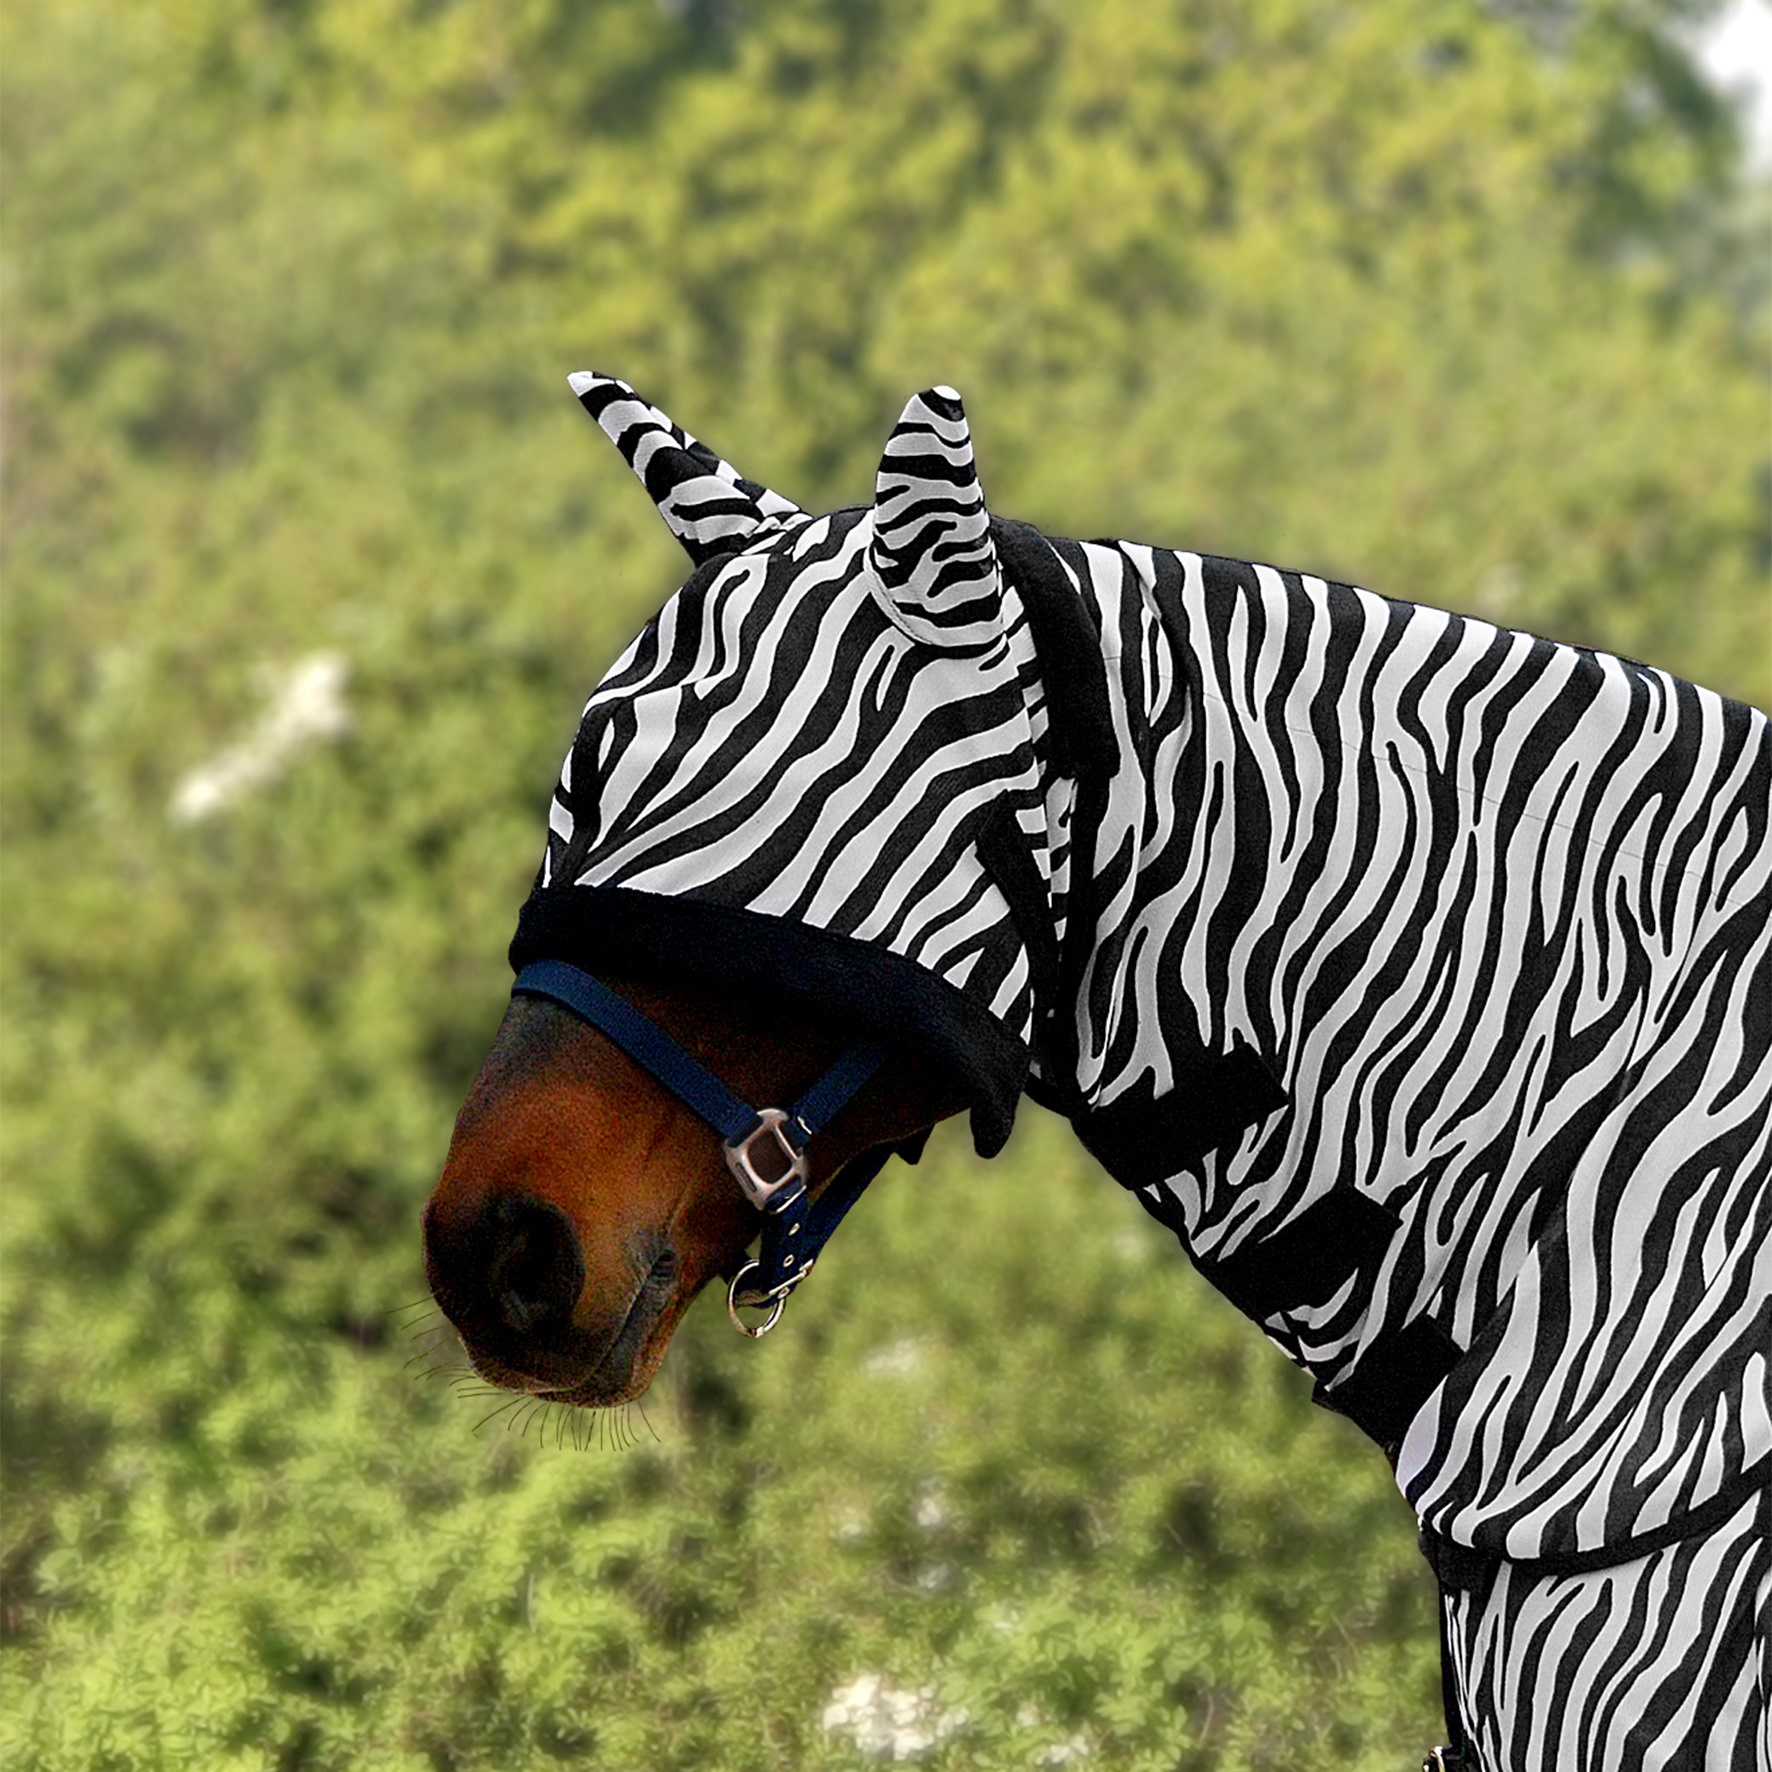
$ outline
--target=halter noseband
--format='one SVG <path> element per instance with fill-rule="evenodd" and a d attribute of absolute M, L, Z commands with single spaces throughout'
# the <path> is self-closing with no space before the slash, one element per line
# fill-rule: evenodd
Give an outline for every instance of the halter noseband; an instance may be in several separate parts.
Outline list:
<path fill-rule="evenodd" d="M 806 1146 L 882 1066 L 886 1049 L 870 1041 L 854 1042 L 790 1108 L 752 1108 L 657 1024 L 592 975 L 563 961 L 541 960 L 523 967 L 512 993 L 552 999 L 601 1031 L 722 1136 L 722 1150 L 728 1167 L 749 1203 L 767 1215 L 759 1257 L 747 1259 L 728 1284 L 728 1312 L 740 1332 L 756 1338 L 775 1326 L 793 1289 L 804 1277 L 837 1224 L 891 1155 L 889 1147 L 861 1154 L 844 1168 L 815 1205 L 808 1198 Z M 741 1321 L 737 1308 L 771 1306 L 768 1318 L 756 1328 Z M 741 1289 L 742 1282 L 755 1271 L 757 1280 Z"/>

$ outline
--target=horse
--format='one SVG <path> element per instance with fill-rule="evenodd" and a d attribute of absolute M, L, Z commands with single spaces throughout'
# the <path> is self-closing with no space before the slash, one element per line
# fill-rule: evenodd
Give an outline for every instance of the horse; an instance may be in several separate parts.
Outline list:
<path fill-rule="evenodd" d="M 741 1332 L 767 1333 L 866 1184 L 942 1119 L 966 1111 L 981 1155 L 1001 1149 L 1022 1093 L 1067 1116 L 1083 1144 L 1388 1459 L 1438 1579 L 1448 1733 L 1429 1767 L 1772 1766 L 1772 1388 L 1772 735 L 1766 715 L 1643 665 L 1286 570 L 1121 541 L 1072 543 L 988 512 L 959 395 L 936 387 L 912 397 L 884 448 L 871 504 L 815 515 L 740 473 L 615 376 L 577 374 L 573 390 L 646 487 L 694 570 L 591 694 L 551 802 L 544 859 L 512 942 L 513 1000 L 463 1108 L 423 1225 L 428 1278 L 477 1371 L 497 1386 L 591 1407 L 641 1395 L 689 1301 L 718 1276 Z"/>

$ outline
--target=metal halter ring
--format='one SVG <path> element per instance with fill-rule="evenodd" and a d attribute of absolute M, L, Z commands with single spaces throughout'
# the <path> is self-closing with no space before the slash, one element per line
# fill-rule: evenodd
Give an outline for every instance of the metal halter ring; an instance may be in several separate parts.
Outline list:
<path fill-rule="evenodd" d="M 752 1326 L 743 1321 L 738 1314 L 740 1285 L 748 1273 L 758 1268 L 759 1263 L 752 1258 L 744 1264 L 729 1282 L 727 1304 L 729 1317 L 735 1328 L 748 1338 L 757 1339 L 768 1333 L 780 1321 L 791 1287 L 784 1287 L 771 1294 L 765 1295 L 752 1302 L 746 1308 L 760 1308 L 765 1302 L 771 1306 L 767 1319 L 757 1326 Z"/>

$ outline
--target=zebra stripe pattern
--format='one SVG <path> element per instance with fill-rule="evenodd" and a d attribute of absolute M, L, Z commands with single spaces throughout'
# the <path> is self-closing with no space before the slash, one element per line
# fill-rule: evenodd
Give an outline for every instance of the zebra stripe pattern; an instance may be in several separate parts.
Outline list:
<path fill-rule="evenodd" d="M 1080 1029 L 1085 1085 L 1110 1102 L 1147 1073 L 1165 1090 L 1169 1054 L 1194 1029 L 1214 1049 L 1244 1042 L 1271 1056 L 1294 1106 L 1244 1143 L 1163 1184 L 1195 1254 L 1209 1261 L 1258 1245 L 1332 1189 L 1353 1187 L 1397 1212 L 1403 1229 L 1367 1285 L 1265 1325 L 1287 1352 L 1333 1386 L 1383 1334 L 1431 1312 L 1476 1359 L 1414 1423 L 1399 1476 L 1428 1523 L 1516 1558 L 1576 1553 L 1657 1530 L 1772 1453 L 1766 1362 L 1772 1343 L 1772 750 L 1765 716 L 1640 666 L 1274 570 L 1182 555 L 1168 618 L 1190 637 L 1196 694 L 1143 734 L 1128 702 L 1128 746 L 1174 744 L 1180 781 L 1126 779 L 1103 834 L 1125 863 L 1101 922 Z M 1075 550 L 1097 591 L 1119 578 L 1128 652 L 1142 617 L 1109 548 Z M 1735 1408 L 1715 1416 L 1724 1369 Z"/>
<path fill-rule="evenodd" d="M 1772 1764 L 1772 1512 L 1772 1488 L 1751 1495 L 1719 1529 L 1623 1564 L 1581 1574 L 1533 1577 L 1502 1561 L 1485 1595 L 1456 1594 L 1449 1603 L 1454 1659 L 1483 1767 L 1574 1769 L 1584 1772 L 1746 1772 Z"/>
<path fill-rule="evenodd" d="M 645 401 L 620 379 L 589 372 L 575 372 L 568 381 L 585 409 L 601 427 L 648 490 L 668 526 L 697 566 L 728 551 L 737 542 L 779 532 L 806 518 L 797 505 L 758 483 L 746 480 L 713 451 Z"/>
<path fill-rule="evenodd" d="M 1051 657 L 1036 648 L 1023 574 L 1002 569 L 958 396 L 942 387 L 913 398 L 884 450 L 872 509 L 813 518 L 731 470 L 618 381 L 574 378 L 580 397 L 643 479 L 699 569 L 591 696 L 554 800 L 538 899 L 593 911 L 612 888 L 776 919 L 896 957 L 976 1004 L 1029 1050 L 1030 1087 L 1086 1125 L 1181 1126 L 1215 1110 L 1210 1055 L 1241 1054 L 1272 1086 L 1249 1123 L 1165 1163 L 1147 1135 L 1120 1176 L 1239 1303 L 1232 1275 L 1265 1272 L 1279 1292 L 1247 1309 L 1335 1408 L 1378 1386 L 1412 1335 L 1450 1352 L 1384 1443 L 1423 1526 L 1502 1570 L 1486 1591 L 1449 1598 L 1459 1684 L 1488 1766 L 1634 1766 L 1750 1764 L 1767 1709 L 1765 1563 L 1753 1516 L 1772 1462 L 1772 735 L 1766 716 L 1644 666 L 1274 568 L 1118 542 L 1044 544 L 1047 571 L 1094 636 L 1113 765 L 1100 781 L 1058 768 Z M 1311 1247 L 1325 1210 L 1387 1232 L 1332 1273 L 1289 1272 L 1277 1252 Z M 1026 859 L 1020 891 L 986 858 L 993 819 Z M 1034 948 L 1065 953 L 1064 992 L 1036 1000 Z"/>
<path fill-rule="evenodd" d="M 987 651 L 1001 644 L 1001 579 L 960 396 L 942 386 L 911 398 L 889 440 L 878 472 L 868 561 L 881 605 L 890 620 L 912 639 L 945 650 Z"/>
<path fill-rule="evenodd" d="M 990 646 L 961 658 L 912 638 L 920 623 L 968 640 L 966 608 L 983 576 L 998 579 L 959 401 L 934 389 L 908 405 L 879 476 L 891 509 L 881 544 L 872 511 L 801 520 L 778 546 L 787 500 L 759 495 L 757 536 L 713 578 L 698 576 L 627 649 L 589 699 L 554 798 L 541 884 L 612 887 L 738 906 L 882 946 L 981 999 L 993 1016 L 1026 1038 L 1032 1018 L 1030 967 L 972 847 L 978 819 L 999 804 L 1024 808 L 1031 831 L 1042 831 L 1036 749 L 1045 733 L 1037 663 L 1025 619 L 1005 619 L 1001 588 L 992 589 Z M 603 377 L 577 391 L 650 489 L 661 483 L 658 458 L 685 436 L 623 384 Z M 670 482 L 668 521 L 701 562 L 716 539 L 732 544 L 733 509 L 700 478 Z M 685 485 L 719 514 L 687 531 Z M 889 582 L 876 569 L 883 556 L 895 569 Z"/>

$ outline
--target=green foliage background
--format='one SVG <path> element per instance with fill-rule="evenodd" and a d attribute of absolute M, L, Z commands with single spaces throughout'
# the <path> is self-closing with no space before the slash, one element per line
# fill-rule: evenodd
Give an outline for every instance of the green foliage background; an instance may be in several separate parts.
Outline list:
<path fill-rule="evenodd" d="M 459 1393 L 422 1296 L 415 1218 L 508 985 L 502 957 L 583 693 L 682 568 L 644 498 L 566 396 L 568 369 L 616 369 L 758 476 L 814 507 L 858 499 L 902 399 L 938 379 L 966 393 L 993 506 L 1070 535 L 1111 533 L 1274 560 L 1639 656 L 1765 703 L 1766 311 L 1754 254 L 1766 196 L 1743 179 L 1734 129 L 1678 47 L 1683 8 L 1653 0 L 1166 0 L 455 0 L 59 0 L 6 18 L 6 551 L 4 685 L 4 1735 L 11 1767 L 848 1767 L 867 1756 L 821 1717 L 837 1688 L 874 1673 L 937 1733 L 926 1765 L 1240 1768 L 1402 1765 L 1438 1731 L 1430 1589 L 1382 1461 L 1194 1277 L 1171 1243 L 1037 1111 L 988 1170 L 951 1136 L 868 1199 L 774 1339 L 740 1346 L 709 1299 L 690 1316 L 642 1421 L 542 1421 Z M 168 815 L 176 783 L 252 725 L 270 672 L 317 650 L 346 659 L 351 731 L 208 822 Z"/>

